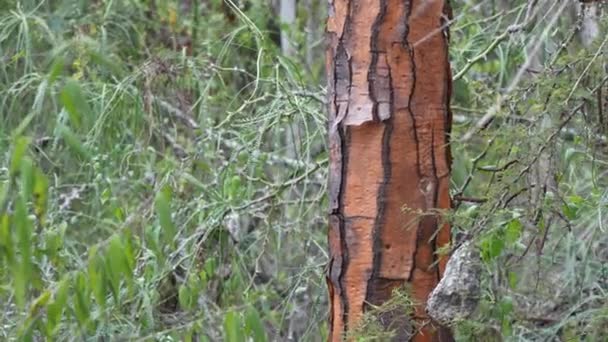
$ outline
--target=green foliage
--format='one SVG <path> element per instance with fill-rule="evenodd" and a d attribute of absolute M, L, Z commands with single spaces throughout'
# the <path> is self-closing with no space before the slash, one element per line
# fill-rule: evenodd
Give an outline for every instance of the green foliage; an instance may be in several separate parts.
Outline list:
<path fill-rule="evenodd" d="M 198 12 L 183 1 L 159 1 L 151 12 L 152 2 L 135 0 L 120 2 L 78 1 L 0 1 L 0 151 L 4 157 L 0 167 L 0 301 L 2 305 L 0 340 L 53 340 L 199 340 L 270 341 L 290 332 L 303 339 L 319 336 L 326 303 L 322 273 L 324 234 L 324 168 L 328 158 L 323 157 L 325 130 L 321 88 L 313 85 L 322 73 L 322 64 L 309 66 L 317 72 L 304 71 L 303 56 L 292 61 L 278 55 L 268 4 L 254 0 L 249 7 L 232 8 L 236 21 L 226 16 L 221 0 L 195 4 Z M 303 309 L 308 314 L 295 331 L 293 322 Z"/>
<path fill-rule="evenodd" d="M 452 60 L 456 70 L 467 70 L 454 85 L 453 110 L 456 126 L 452 135 L 454 161 L 452 182 L 457 210 L 450 217 L 454 228 L 477 242 L 485 267 L 482 276 L 482 296 L 480 305 L 472 317 L 455 325 L 458 340 L 494 341 L 498 340 L 531 341 L 550 339 L 568 340 L 566 336 L 582 336 L 600 331 L 590 322 L 598 318 L 596 310 L 607 302 L 605 291 L 607 285 L 599 265 L 605 263 L 604 215 L 606 181 L 598 175 L 605 173 L 605 161 L 608 156 L 598 148 L 606 133 L 603 114 L 606 102 L 597 100 L 597 93 L 605 91 L 604 62 L 599 62 L 595 57 L 606 53 L 606 17 L 600 15 L 596 22 L 600 31 L 593 44 L 583 47 L 570 13 L 575 9 L 556 4 L 541 17 L 533 18 L 526 23 L 527 4 L 523 1 L 510 4 L 502 9 L 482 6 L 486 19 L 468 14 L 474 4 L 458 3 L 453 10 L 461 16 L 452 30 Z M 541 53 L 529 63 L 537 70 L 530 72 L 523 67 L 535 44 Z M 527 25 L 521 33 L 512 32 L 514 23 Z"/>
<path fill-rule="evenodd" d="M 278 27 L 267 1 L 231 2 L 227 15 L 224 1 L 56 1 L 0 0 L 0 296 L 0 340 L 273 341 L 287 339 L 318 341 L 325 339 L 327 302 L 323 266 L 326 262 L 326 177 L 327 157 L 322 44 L 324 2 L 300 3 L 296 27 L 289 30 L 298 52 L 290 58 L 280 55 L 276 42 Z M 557 3 L 526 27 L 503 35 L 511 25 L 523 23 L 527 1 L 514 1 L 502 12 L 490 2 L 452 1 L 456 20 L 451 24 L 451 59 L 456 79 L 452 101 L 454 118 L 452 191 L 456 210 L 447 216 L 455 231 L 476 240 L 485 262 L 481 304 L 474 316 L 454 326 L 460 340 L 601 340 L 606 334 L 606 244 L 606 102 L 596 99 L 605 92 L 606 18 L 598 18 L 599 38 L 587 48 L 577 41 L 573 23 Z M 386 310 L 412 311 L 408 295 L 400 291 L 390 303 L 369 310 L 361 327 L 350 332 L 356 340 L 386 339 L 391 333 L 377 319 Z M 521 74 L 528 47 L 540 43 L 543 54 L 540 70 Z"/>

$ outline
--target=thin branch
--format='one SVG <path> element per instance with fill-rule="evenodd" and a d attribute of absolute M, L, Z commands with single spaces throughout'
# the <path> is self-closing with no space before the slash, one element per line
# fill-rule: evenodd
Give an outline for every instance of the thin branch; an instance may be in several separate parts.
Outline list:
<path fill-rule="evenodd" d="M 511 34 L 519 31 L 523 29 L 525 25 L 515 25 L 509 26 L 509 28 L 500 35 L 493 40 L 487 48 L 478 55 L 473 58 L 468 60 L 464 67 L 454 75 L 453 80 L 454 82 L 462 78 L 468 71 L 472 67 L 480 61 L 486 58 L 500 43 L 508 38 Z"/>
<path fill-rule="evenodd" d="M 499 113 L 499 109 L 505 101 L 508 95 L 515 89 L 529 65 L 529 60 L 527 60 L 518 71 L 505 92 L 505 94 L 499 94 L 496 104 L 490 108 L 487 112 L 461 139 L 462 143 L 471 139 L 476 132 L 483 129 L 488 126 Z M 556 23 L 561 14 L 566 7 L 568 2 L 565 0 L 541 34 L 541 36 L 546 36 Z M 542 39 L 538 39 L 531 52 L 532 55 L 536 54 L 540 48 L 542 43 Z M 524 23 L 525 27 L 530 23 L 535 15 L 530 15 L 530 18 L 526 18 Z M 562 52 L 561 48 L 558 52 Z"/>

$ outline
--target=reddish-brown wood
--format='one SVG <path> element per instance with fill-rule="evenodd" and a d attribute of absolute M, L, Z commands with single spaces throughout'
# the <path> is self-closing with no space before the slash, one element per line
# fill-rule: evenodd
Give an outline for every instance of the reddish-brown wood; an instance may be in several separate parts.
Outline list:
<path fill-rule="evenodd" d="M 329 245 L 331 257 L 328 274 L 330 302 L 330 341 L 340 341 L 348 330 L 356 327 L 369 304 L 380 304 L 390 298 L 393 290 L 407 284 L 416 303 L 414 318 L 398 312 L 387 313 L 380 322 L 397 329 L 397 341 L 410 336 L 407 328 L 414 321 L 420 329 L 412 338 L 416 341 L 438 341 L 451 340 L 449 332 L 430 321 L 424 310 L 425 300 L 439 280 L 446 263 L 434 251 L 450 242 L 449 226 L 440 223 L 437 211 L 451 207 L 449 192 L 450 156 L 448 140 L 451 124 L 450 103 L 451 77 L 448 59 L 447 19 L 450 15 L 447 0 L 334 0 L 330 5 L 328 24 L 327 70 L 329 95 L 330 189 L 330 210 Z"/>

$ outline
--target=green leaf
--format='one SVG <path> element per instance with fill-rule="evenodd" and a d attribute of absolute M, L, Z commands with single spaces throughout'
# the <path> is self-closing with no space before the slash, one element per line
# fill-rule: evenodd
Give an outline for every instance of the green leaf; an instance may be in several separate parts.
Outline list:
<path fill-rule="evenodd" d="M 182 172 L 182 177 L 189 183 L 197 187 L 202 190 L 206 190 L 207 188 L 206 186 L 192 175 L 190 173 L 184 172 L 183 174 Z"/>
<path fill-rule="evenodd" d="M 11 187 L 11 184 L 8 184 L 8 182 L 0 182 L 0 217 L 5 214 L 8 208 L 7 204 L 8 204 Z"/>
<path fill-rule="evenodd" d="M 502 331 L 503 335 L 508 336 L 512 335 L 512 325 L 510 317 L 513 310 L 513 302 L 511 298 L 507 296 L 503 298 L 499 304 L 499 312 L 501 319 L 501 323 Z"/>
<path fill-rule="evenodd" d="M 47 311 L 46 318 L 47 316 L 46 333 L 47 339 L 51 339 L 56 333 L 58 329 L 61 318 L 67 303 L 69 286 L 69 277 L 65 276 L 59 283 L 55 292 L 53 301 L 47 306 Z"/>
<path fill-rule="evenodd" d="M 63 56 L 58 56 L 58 57 L 54 59 L 52 64 L 51 65 L 48 75 L 48 80 L 49 84 L 51 84 L 63 73 L 65 62 Z"/>
<path fill-rule="evenodd" d="M 513 310 L 513 302 L 511 298 L 507 296 L 500 301 L 499 308 L 501 317 L 506 317 L 510 315 Z"/>
<path fill-rule="evenodd" d="M 25 319 L 25 321 L 20 327 L 18 332 L 18 336 L 17 340 L 19 341 L 28 342 L 32 342 L 33 340 L 33 335 L 34 329 L 37 324 L 39 320 L 39 317 L 35 316 L 30 316 Z"/>
<path fill-rule="evenodd" d="M 183 285 L 181 285 L 178 291 L 178 296 L 180 307 L 183 309 L 188 310 L 191 308 L 192 300 L 191 292 L 188 287 L 189 286 Z"/>
<path fill-rule="evenodd" d="M 252 337 L 254 342 L 263 342 L 267 341 L 267 340 L 264 328 L 258 312 L 255 308 L 251 307 L 247 310 L 245 321 L 245 328 L 251 338 Z"/>
<path fill-rule="evenodd" d="M 242 326 L 241 319 L 239 314 L 233 311 L 228 311 L 224 317 L 224 333 L 226 342 L 244 342 L 245 340 L 244 336 L 242 333 L 243 331 Z"/>
<path fill-rule="evenodd" d="M 68 127 L 62 125 L 58 125 L 57 129 L 60 135 L 71 149 L 75 151 L 80 157 L 87 160 L 91 159 L 91 154 L 88 150 L 80 140 Z"/>
<path fill-rule="evenodd" d="M 39 220 L 43 225 L 47 209 L 48 195 L 48 179 L 44 173 L 40 169 L 36 168 L 34 175 L 34 184 L 33 188 L 34 204 L 34 211 Z"/>
<path fill-rule="evenodd" d="M 578 207 L 572 206 L 568 204 L 563 204 L 562 207 L 562 211 L 565 217 L 566 216 L 568 219 L 573 220 L 577 218 Z"/>
<path fill-rule="evenodd" d="M 4 257 L 6 257 L 8 264 L 11 268 L 16 267 L 15 262 L 15 253 L 14 249 L 15 243 L 13 238 L 13 234 L 11 234 L 10 222 L 10 218 L 8 214 L 1 214 L 0 219 L 0 247 L 0 251 L 4 250 Z"/>
<path fill-rule="evenodd" d="M 577 195 L 573 195 L 568 197 L 569 202 L 562 205 L 562 212 L 568 219 L 573 220 L 579 217 L 580 208 L 584 205 L 585 201 L 583 198 Z"/>
<path fill-rule="evenodd" d="M 52 294 L 50 290 L 45 290 L 34 300 L 30 306 L 29 313 L 28 315 L 31 317 L 38 315 L 38 314 L 49 302 L 51 300 Z"/>
<path fill-rule="evenodd" d="M 18 197 L 15 204 L 15 209 L 14 218 L 17 237 L 17 243 L 18 251 L 21 257 L 19 265 L 13 269 L 14 275 L 16 301 L 21 309 L 25 306 L 26 295 L 30 285 L 30 281 L 33 277 L 33 270 L 34 270 L 31 258 L 32 256 L 32 248 L 33 244 L 32 239 L 32 233 L 31 222 L 27 216 L 27 212 L 26 205 L 22 197 Z"/>
<path fill-rule="evenodd" d="M 162 229 L 163 236 L 166 243 L 173 245 L 173 241 L 175 237 L 176 230 L 171 218 L 171 193 L 169 188 L 166 188 L 161 191 L 157 193 L 155 204 L 156 213 L 157 213 L 160 225 Z"/>
<path fill-rule="evenodd" d="M 576 195 L 571 195 L 573 196 L 569 196 L 568 199 L 572 204 L 578 207 L 579 207 L 584 204 L 585 200 L 585 199 L 580 196 Z"/>
<path fill-rule="evenodd" d="M 27 157 L 24 157 L 21 162 L 20 172 L 21 184 L 21 195 L 24 200 L 28 201 L 31 196 L 33 192 L 34 186 L 34 174 L 33 169 L 34 171 L 33 163 L 31 159 Z"/>
<path fill-rule="evenodd" d="M 515 272 L 509 271 L 508 273 L 508 277 L 509 287 L 512 289 L 516 289 L 517 284 L 518 280 L 517 274 Z"/>
<path fill-rule="evenodd" d="M 106 304 L 106 294 L 107 290 L 106 285 L 107 284 L 104 273 L 104 263 L 102 258 L 98 250 L 98 246 L 96 245 L 89 250 L 88 271 L 88 278 L 91 285 L 91 289 L 96 300 L 99 305 L 104 308 Z"/>
<path fill-rule="evenodd" d="M 22 136 L 17 138 L 16 137 L 13 147 L 9 172 L 11 177 L 15 177 L 18 170 L 20 169 L 22 160 L 26 153 L 30 142 L 28 138 Z"/>
<path fill-rule="evenodd" d="M 160 243 L 159 232 L 161 228 L 157 226 L 153 226 L 145 230 L 145 244 L 146 248 L 147 248 L 153 252 L 157 260 L 157 264 L 162 264 L 164 259 L 164 255 L 160 247 Z"/>
<path fill-rule="evenodd" d="M 114 216 L 118 221 L 123 222 L 124 222 L 125 218 L 125 214 L 124 210 L 120 207 L 115 207 L 113 211 Z"/>
<path fill-rule="evenodd" d="M 87 285 L 87 280 L 85 276 L 82 272 L 79 272 L 75 280 L 74 296 L 73 300 L 74 312 L 76 318 L 81 328 L 86 329 L 89 324 L 88 323 L 90 315 L 90 309 L 89 288 Z"/>
<path fill-rule="evenodd" d="M 108 68 L 113 75 L 117 76 L 122 74 L 123 72 L 121 65 L 118 61 L 108 58 L 106 54 L 102 54 L 95 51 L 89 51 L 89 55 L 92 61 L 96 63 L 101 66 Z"/>
<path fill-rule="evenodd" d="M 58 261 L 59 254 L 58 253 L 63 245 L 63 241 L 62 237 L 58 232 L 54 231 L 48 231 L 45 235 L 45 249 L 44 251 L 46 255 L 50 260 L 53 264 L 57 265 Z"/>
<path fill-rule="evenodd" d="M 513 219 L 506 225 L 505 232 L 505 236 L 504 236 L 506 244 L 510 245 L 518 241 L 521 235 L 522 231 L 522 226 L 521 222 L 517 219 Z"/>
<path fill-rule="evenodd" d="M 114 235 L 110 240 L 106 254 L 106 270 L 112 287 L 111 287 L 113 295 L 118 304 L 120 301 L 120 283 L 123 276 L 130 277 L 131 273 L 126 256 L 124 252 L 124 247 L 118 235 Z"/>
<path fill-rule="evenodd" d="M 87 122 L 87 118 L 91 116 L 92 111 L 77 81 L 71 79 L 66 84 L 62 90 L 60 96 L 60 101 L 68 113 L 71 125 L 76 129 L 81 129 Z M 88 129 L 88 126 L 83 128 Z"/>
<path fill-rule="evenodd" d="M 484 261 L 488 262 L 494 259 L 499 256 L 504 248 L 504 239 L 498 234 L 493 233 L 486 237 L 482 240 L 480 245 L 482 258 Z"/>
<path fill-rule="evenodd" d="M 238 198 L 239 191 L 241 188 L 241 179 L 238 175 L 234 175 L 230 180 L 228 194 L 228 198 L 233 199 Z"/>
<path fill-rule="evenodd" d="M 131 235 L 131 231 L 127 229 L 127 231 L 124 235 L 123 251 L 125 256 L 125 260 L 127 269 L 127 273 L 126 275 L 128 279 L 132 279 L 136 264 L 135 253 L 136 255 L 135 249 L 133 245 L 133 239 Z"/>
<path fill-rule="evenodd" d="M 209 258 L 205 261 L 204 270 L 207 276 L 211 277 L 212 276 L 215 274 L 216 266 L 217 263 L 215 258 L 214 257 L 210 257 L 212 258 Z"/>

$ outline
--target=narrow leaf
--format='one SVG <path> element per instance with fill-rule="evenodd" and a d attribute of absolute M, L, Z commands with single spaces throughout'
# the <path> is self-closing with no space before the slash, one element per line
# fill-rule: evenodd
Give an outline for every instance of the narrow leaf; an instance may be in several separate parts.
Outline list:
<path fill-rule="evenodd" d="M 170 197 L 170 190 L 167 188 L 159 192 L 156 197 L 155 206 L 156 211 L 162 231 L 165 243 L 173 244 L 173 240 L 176 234 L 176 230 L 171 218 Z"/>
<path fill-rule="evenodd" d="M 239 314 L 233 311 L 229 311 L 225 314 L 224 321 L 224 333 L 226 342 L 241 342 L 246 341 L 242 333 L 243 329 L 242 328 L 241 320 Z"/>
<path fill-rule="evenodd" d="M 81 129 L 86 123 L 86 118 L 90 116 L 92 112 L 91 108 L 87 102 L 78 82 L 74 80 L 69 80 L 61 91 L 60 100 L 62 104 L 68 113 L 71 125 L 76 129 Z"/>

